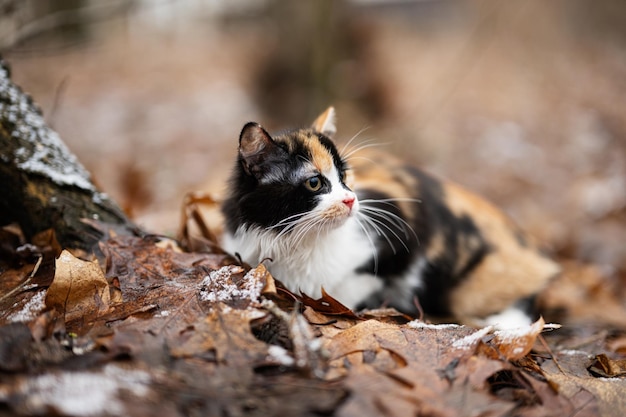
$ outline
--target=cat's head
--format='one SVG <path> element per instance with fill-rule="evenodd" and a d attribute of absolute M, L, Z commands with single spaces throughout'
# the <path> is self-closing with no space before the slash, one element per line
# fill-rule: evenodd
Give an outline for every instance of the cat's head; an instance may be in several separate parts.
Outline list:
<path fill-rule="evenodd" d="M 339 226 L 356 213 L 358 206 L 356 196 L 346 184 L 346 171 L 348 167 L 330 138 L 335 133 L 334 112 L 332 106 L 316 119 L 311 127 L 271 135 L 257 123 L 247 123 L 240 134 L 238 158 L 230 188 L 230 196 L 223 208 L 229 229 L 234 232 L 239 226 L 267 228 L 272 228 L 277 231 L 302 230 L 308 227 L 315 231 Z"/>

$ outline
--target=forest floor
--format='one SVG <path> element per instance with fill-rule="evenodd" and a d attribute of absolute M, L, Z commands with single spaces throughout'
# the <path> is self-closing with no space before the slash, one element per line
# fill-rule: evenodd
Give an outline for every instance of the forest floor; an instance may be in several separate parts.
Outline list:
<path fill-rule="evenodd" d="M 14 50 L 4 54 L 13 68 L 13 80 L 34 96 L 48 120 L 106 191 L 152 236 L 140 237 L 112 236 L 101 243 L 98 255 L 65 252 L 45 233 L 27 242 L 15 226 L 0 229 L 0 415 L 320 416 L 626 416 L 626 278 L 626 136 L 623 44 L 567 31 L 560 14 L 531 2 L 520 17 L 503 15 L 486 31 L 417 33 L 394 21 L 365 20 L 364 61 L 346 62 L 335 73 L 366 67 L 383 111 L 375 116 L 346 96 L 334 102 L 339 112 L 339 134 L 347 139 L 367 126 L 359 138 L 393 142 L 385 147 L 442 176 L 451 178 L 495 202 L 546 245 L 564 270 L 542 295 L 545 318 L 529 327 L 508 332 L 421 320 L 389 310 L 350 312 L 329 298 L 318 301 L 291 295 L 260 265 L 242 267 L 225 254 L 182 251 L 172 238 L 179 227 L 180 209 L 186 192 L 203 189 L 219 196 L 233 160 L 237 134 L 245 122 L 270 120 L 268 128 L 283 128 L 293 122 L 264 111 L 254 92 L 257 68 L 272 60 L 275 41 L 246 21 L 235 28 L 181 29 L 177 32 L 140 34 L 130 25 L 100 32 L 89 45 L 75 48 Z M 304 124 L 311 115 L 301 113 L 295 122 Z"/>
<path fill-rule="evenodd" d="M 150 235 L 142 238 L 118 236 L 101 242 L 99 260 L 84 260 L 60 249 L 49 232 L 37 237 L 34 244 L 23 244 L 18 231 L 7 227 L 2 230 L 4 249 L 0 265 L 0 401 L 9 415 L 143 415 L 374 416 L 555 416 L 623 416 L 626 411 L 626 330 L 615 325 L 626 322 L 625 312 L 612 292 L 599 286 L 596 271 L 571 265 L 546 293 L 543 301 L 562 311 L 603 313 L 593 323 L 567 318 L 563 326 L 540 320 L 528 327 L 505 331 L 435 323 L 407 317 L 392 310 L 350 311 L 327 295 L 320 300 L 295 296 L 280 286 L 262 265 L 252 268 L 240 265 L 225 254 L 183 252 L 172 239 Z M 583 293 L 594 292 L 591 303 Z"/>

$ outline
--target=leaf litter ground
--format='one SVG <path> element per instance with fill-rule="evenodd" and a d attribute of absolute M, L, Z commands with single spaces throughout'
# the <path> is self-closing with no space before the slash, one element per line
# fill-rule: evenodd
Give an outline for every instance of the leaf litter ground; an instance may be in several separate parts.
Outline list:
<path fill-rule="evenodd" d="M 101 243 L 98 260 L 84 260 L 55 246 L 50 238 L 37 245 L 15 244 L 13 248 L 3 248 L 0 311 L 0 399 L 6 411 L 14 415 L 157 415 L 362 416 L 622 416 L 626 411 L 626 400 L 622 394 L 626 388 L 626 333 L 614 311 L 609 321 L 601 322 L 601 313 L 594 313 L 595 324 L 585 321 L 582 313 L 561 316 L 577 319 L 554 331 L 541 320 L 529 327 L 506 332 L 410 319 L 390 309 L 353 313 L 326 294 L 320 301 L 288 293 L 261 264 L 252 269 L 221 253 L 185 253 L 171 240 L 155 236 L 135 237 L 117 236 Z M 567 311 L 572 309 L 549 289 L 545 303 L 552 310 Z M 591 270 L 574 266 L 566 279 L 587 282 L 593 279 Z M 618 300 L 599 297 L 594 308 L 617 309 Z M 558 283 L 565 292 L 569 285 L 580 291 L 587 287 L 566 282 Z"/>

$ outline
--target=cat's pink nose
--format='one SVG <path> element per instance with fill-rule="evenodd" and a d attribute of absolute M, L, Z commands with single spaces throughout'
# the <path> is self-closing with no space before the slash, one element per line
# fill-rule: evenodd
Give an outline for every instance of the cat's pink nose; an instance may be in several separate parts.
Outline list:
<path fill-rule="evenodd" d="M 353 197 L 347 197 L 342 200 L 342 202 L 350 209 L 352 209 L 352 207 L 355 201 L 355 198 Z"/>

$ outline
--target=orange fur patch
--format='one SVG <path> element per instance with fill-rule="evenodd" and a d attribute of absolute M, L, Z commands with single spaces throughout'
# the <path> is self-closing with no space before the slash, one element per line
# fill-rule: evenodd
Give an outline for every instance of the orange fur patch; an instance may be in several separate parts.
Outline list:
<path fill-rule="evenodd" d="M 305 143 L 311 154 L 311 162 L 320 173 L 328 173 L 332 168 L 334 164 L 331 153 L 320 143 L 317 137 L 311 131 L 305 131 L 298 134 L 298 139 Z"/>
<path fill-rule="evenodd" d="M 400 208 L 409 222 L 414 218 L 414 202 L 406 201 L 402 201 L 409 199 L 414 198 L 417 193 L 419 185 L 417 179 L 404 169 L 402 163 L 396 158 L 386 153 L 378 151 L 370 151 L 366 150 L 357 153 L 356 155 L 350 158 L 350 166 L 354 176 L 354 188 L 351 187 L 355 192 L 361 189 L 373 189 L 383 191 L 391 197 L 399 199 L 397 203 Z"/>
<path fill-rule="evenodd" d="M 443 182 L 448 206 L 456 216 L 467 215 L 475 222 L 486 241 L 494 248 L 452 293 L 450 303 L 455 317 L 485 316 L 505 309 L 517 300 L 534 294 L 541 290 L 560 270 L 559 265 L 541 254 L 531 242 L 522 245 L 518 237 L 522 233 L 513 221 L 489 202 L 452 183 Z M 469 251 L 472 245 L 467 245 Z M 460 258 L 464 258 L 462 252 Z"/>
<path fill-rule="evenodd" d="M 350 209 L 346 205 L 342 203 L 338 203 L 331 206 L 322 213 L 322 217 L 330 220 L 345 217 L 350 213 Z"/>

